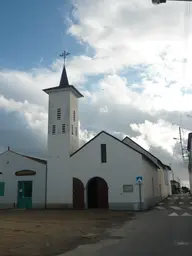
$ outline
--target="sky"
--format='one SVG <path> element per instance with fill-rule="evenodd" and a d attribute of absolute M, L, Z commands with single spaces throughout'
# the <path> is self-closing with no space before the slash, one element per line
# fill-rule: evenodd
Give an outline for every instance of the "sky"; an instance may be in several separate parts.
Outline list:
<path fill-rule="evenodd" d="M 5 151 L 9 145 L 15 151 L 36 156 L 46 157 L 47 130 L 47 117 L 48 97 L 41 89 L 57 86 L 61 75 L 62 61 L 59 56 L 64 49 L 71 53 L 67 61 L 67 70 L 70 83 L 77 87 L 85 97 L 80 100 L 80 135 L 81 143 L 85 143 L 100 131 L 105 130 L 121 139 L 128 136 L 162 160 L 166 164 L 170 164 L 176 175 L 181 178 L 183 184 L 187 184 L 188 180 L 187 164 L 183 163 L 179 139 L 179 126 L 181 126 L 184 147 L 186 146 L 188 134 L 192 128 L 192 100 L 192 80 L 190 67 L 192 52 L 190 48 L 192 31 L 191 25 L 191 3 L 168 2 L 165 4 L 154 6 L 150 0 L 53 0 L 35 0 L 31 1 L 21 0 L 16 1 L 8 0 L 0 0 L 0 29 L 1 33 L 0 48 L 0 151 Z"/>

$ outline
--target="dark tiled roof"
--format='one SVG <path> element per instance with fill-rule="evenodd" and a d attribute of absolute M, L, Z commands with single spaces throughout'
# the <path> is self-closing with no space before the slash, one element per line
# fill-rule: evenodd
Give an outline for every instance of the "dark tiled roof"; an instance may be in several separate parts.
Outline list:
<path fill-rule="evenodd" d="M 140 154 L 154 165 L 158 168 L 160 167 L 153 161 L 148 157 L 137 150 L 128 145 L 121 140 L 114 136 L 110 134 L 105 131 L 102 131 L 99 133 L 94 137 L 86 143 L 72 154 L 70 156 L 72 157 L 74 155 L 89 144 L 91 142 L 95 139 L 101 134 L 103 133 L 111 137 L 119 142 L 124 145 L 132 149 Z"/>

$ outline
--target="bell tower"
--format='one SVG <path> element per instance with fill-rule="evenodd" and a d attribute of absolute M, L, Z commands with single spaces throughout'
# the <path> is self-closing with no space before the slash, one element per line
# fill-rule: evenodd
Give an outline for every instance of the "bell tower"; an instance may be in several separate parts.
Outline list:
<path fill-rule="evenodd" d="M 79 148 L 79 134 L 78 123 L 79 119 L 78 104 L 78 99 L 84 96 L 73 86 L 69 84 L 65 64 L 65 59 L 68 53 L 64 51 L 64 53 L 60 56 L 64 57 L 64 64 L 60 81 L 59 86 L 46 89 L 42 90 L 48 94 L 49 98 L 48 115 L 48 152 L 47 175 L 47 206 L 56 208 L 57 207 L 71 207 L 72 201 L 72 175 L 70 169 L 70 155 L 74 152 Z"/>

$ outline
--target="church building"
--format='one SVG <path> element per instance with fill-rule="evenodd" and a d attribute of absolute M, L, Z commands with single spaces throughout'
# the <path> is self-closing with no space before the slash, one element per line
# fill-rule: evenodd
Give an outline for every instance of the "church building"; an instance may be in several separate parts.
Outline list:
<path fill-rule="evenodd" d="M 165 165 L 158 159 L 127 137 L 122 141 L 105 131 L 102 131 L 81 147 L 79 147 L 79 130 L 78 125 L 79 117 L 79 113 L 78 109 L 79 101 L 83 96 L 74 86 L 69 84 L 65 66 L 64 66 L 59 86 L 43 90 L 49 97 L 48 139 L 47 179 L 47 200 L 46 204 L 48 208 L 74 208 L 78 209 L 91 208 L 104 208 L 130 210 L 146 209 L 165 198 L 169 195 L 169 188 L 168 171 L 170 167 Z"/>
<path fill-rule="evenodd" d="M 168 172 L 170 171 L 170 167 L 164 164 L 157 158 L 126 136 L 122 141 L 105 131 L 102 131 L 81 147 L 79 145 L 79 113 L 78 109 L 79 101 L 83 96 L 74 86 L 69 83 L 65 67 L 64 65 L 60 81 L 59 86 L 42 90 L 49 96 L 48 115 L 48 155 L 46 160 L 36 158 L 19 154 L 9 149 L 0 155 L 0 208 L 72 208 L 76 209 L 97 208 L 106 208 L 118 210 L 141 210 L 150 208 L 165 198 L 170 194 L 170 182 Z"/>

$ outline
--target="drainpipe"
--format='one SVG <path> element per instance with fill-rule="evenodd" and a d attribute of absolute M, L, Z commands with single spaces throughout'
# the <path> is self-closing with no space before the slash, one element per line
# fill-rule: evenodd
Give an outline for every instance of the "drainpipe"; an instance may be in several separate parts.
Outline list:
<path fill-rule="evenodd" d="M 47 207 L 47 165 L 46 163 L 46 168 L 45 181 L 45 205 L 44 206 L 46 210 Z"/>

